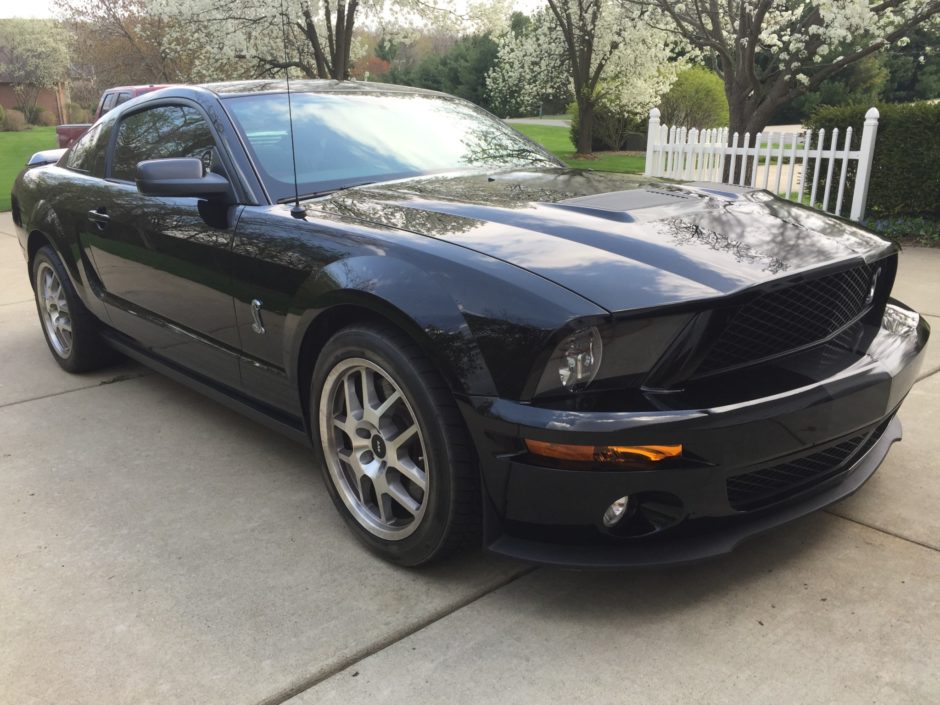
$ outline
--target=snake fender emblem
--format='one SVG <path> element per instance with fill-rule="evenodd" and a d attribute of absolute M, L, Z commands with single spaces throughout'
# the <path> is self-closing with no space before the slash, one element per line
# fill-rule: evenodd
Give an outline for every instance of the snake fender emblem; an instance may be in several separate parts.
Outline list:
<path fill-rule="evenodd" d="M 250 308 L 252 319 L 251 329 L 255 333 L 261 335 L 265 334 L 265 329 L 261 315 L 261 310 L 263 306 L 263 302 L 256 298 L 251 301 Z"/>

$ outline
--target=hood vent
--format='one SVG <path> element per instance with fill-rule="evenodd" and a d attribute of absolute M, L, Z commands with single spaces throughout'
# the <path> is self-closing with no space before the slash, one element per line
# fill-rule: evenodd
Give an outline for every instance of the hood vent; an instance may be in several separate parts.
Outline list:
<path fill-rule="evenodd" d="M 573 198 L 546 205 L 580 212 L 622 222 L 631 222 L 635 220 L 630 216 L 629 211 L 673 205 L 686 201 L 699 201 L 699 196 L 678 191 L 647 189 L 633 189 Z"/>

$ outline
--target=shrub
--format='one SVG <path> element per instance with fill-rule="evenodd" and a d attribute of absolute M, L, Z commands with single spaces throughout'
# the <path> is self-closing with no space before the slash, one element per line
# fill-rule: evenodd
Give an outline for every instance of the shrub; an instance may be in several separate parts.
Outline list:
<path fill-rule="evenodd" d="M 877 104 L 880 114 L 866 213 L 874 217 L 901 215 L 940 215 L 940 169 L 936 168 L 940 160 L 940 104 L 919 102 L 904 104 Z M 858 150 L 866 111 L 871 106 L 859 105 L 842 107 L 823 107 L 816 110 L 807 122 L 807 126 L 815 131 L 826 128 L 827 142 L 832 129 L 838 127 L 842 135 L 848 126 L 853 127 L 852 148 Z M 854 183 L 855 167 L 849 168 L 849 185 Z M 820 184 L 824 185 L 824 174 L 820 174 Z M 810 169 L 806 179 L 812 178 Z"/>
<path fill-rule="evenodd" d="M 23 106 L 23 114 L 27 124 L 33 125 L 38 124 L 40 113 L 42 109 L 35 105 L 31 107 Z"/>
<path fill-rule="evenodd" d="M 940 246 L 940 218 L 935 218 L 920 216 L 893 216 L 895 217 L 872 218 L 866 219 L 864 224 L 876 232 L 892 240 L 897 242 L 931 246 Z"/>
<path fill-rule="evenodd" d="M 86 123 L 91 121 L 92 112 L 89 110 L 76 103 L 68 103 L 68 123 Z"/>
<path fill-rule="evenodd" d="M 3 106 L 0 106 L 0 129 L 4 129 L 5 112 Z"/>
<path fill-rule="evenodd" d="M 726 126 L 729 122 L 729 110 L 722 79 L 715 73 L 701 66 L 692 66 L 679 74 L 668 92 L 662 96 L 660 107 L 662 125 L 702 129 Z"/>
<path fill-rule="evenodd" d="M 601 103 L 595 107 L 592 143 L 592 150 L 598 151 L 607 150 L 619 151 L 624 150 L 646 150 L 646 141 L 647 121 L 645 117 L 620 112 Z M 577 137 L 579 129 L 579 116 L 576 103 L 572 103 L 568 108 L 568 112 L 572 115 L 570 130 L 572 144 L 577 144 Z"/>
<path fill-rule="evenodd" d="M 52 112 L 42 109 L 38 112 L 38 116 L 35 124 L 42 126 L 54 126 L 58 124 L 56 117 Z"/>
<path fill-rule="evenodd" d="M 24 115 L 21 111 L 13 109 L 5 110 L 5 114 L 3 124 L 3 129 L 7 131 L 17 132 L 27 129 L 27 122 Z"/>

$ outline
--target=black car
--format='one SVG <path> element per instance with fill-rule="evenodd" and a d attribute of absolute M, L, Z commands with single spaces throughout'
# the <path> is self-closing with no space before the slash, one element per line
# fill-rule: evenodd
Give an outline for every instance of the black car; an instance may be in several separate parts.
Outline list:
<path fill-rule="evenodd" d="M 388 560 L 414 566 L 441 556 L 462 543 L 481 541 L 494 552 L 539 562 L 586 566 L 665 564 L 725 553 L 742 539 L 848 496 L 871 476 L 901 433 L 896 411 L 915 380 L 930 330 L 921 316 L 890 297 L 897 266 L 897 247 L 857 226 L 756 190 L 716 184 L 682 184 L 566 168 L 544 150 L 470 103 L 436 93 L 367 82 L 294 82 L 247 82 L 168 88 L 130 101 L 107 114 L 56 163 L 24 170 L 14 185 L 13 210 L 48 346 L 63 369 L 78 373 L 106 364 L 115 349 L 184 381 L 313 447 L 337 508 L 362 542 Z"/>

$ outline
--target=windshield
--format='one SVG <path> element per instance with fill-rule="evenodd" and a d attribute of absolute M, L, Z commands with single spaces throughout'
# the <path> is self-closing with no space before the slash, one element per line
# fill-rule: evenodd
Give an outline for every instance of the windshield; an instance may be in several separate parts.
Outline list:
<path fill-rule="evenodd" d="M 556 159 L 487 113 L 467 102 L 442 96 L 414 94 L 336 93 L 299 93 L 291 94 L 298 186 L 301 196 L 321 193 L 353 185 L 468 168 L 499 169 L 530 166 L 558 166 Z M 231 97 L 226 103 L 244 139 L 272 199 L 287 200 L 294 194 L 290 146 L 287 94 L 281 93 Z"/>

